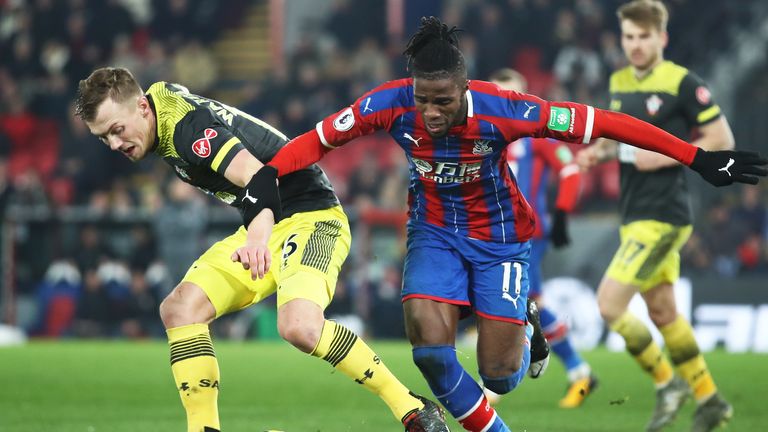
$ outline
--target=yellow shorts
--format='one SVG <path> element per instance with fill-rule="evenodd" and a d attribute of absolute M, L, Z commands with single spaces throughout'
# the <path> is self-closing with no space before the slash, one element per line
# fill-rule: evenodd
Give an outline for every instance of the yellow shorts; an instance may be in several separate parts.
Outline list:
<path fill-rule="evenodd" d="M 297 298 L 307 299 L 325 309 L 332 299 L 340 269 L 350 250 L 351 238 L 348 220 L 341 206 L 328 209 L 294 214 L 275 225 L 268 245 L 272 253 L 272 263 L 269 271 L 263 279 L 253 281 L 249 270 L 244 270 L 241 263 L 232 261 L 230 257 L 235 250 L 243 245 L 246 239 L 246 230 L 243 226 L 234 234 L 216 243 L 193 263 L 183 280 L 200 286 L 216 308 L 216 317 L 245 308 L 260 301 L 277 291 L 277 307 Z"/>
<path fill-rule="evenodd" d="M 638 287 L 640 292 L 644 292 L 662 283 L 673 283 L 679 278 L 680 264 L 679 252 L 690 236 L 692 231 L 692 225 L 677 226 L 654 220 L 642 220 L 629 223 L 620 227 L 621 245 L 613 258 L 607 271 L 607 276 L 621 283 Z"/>

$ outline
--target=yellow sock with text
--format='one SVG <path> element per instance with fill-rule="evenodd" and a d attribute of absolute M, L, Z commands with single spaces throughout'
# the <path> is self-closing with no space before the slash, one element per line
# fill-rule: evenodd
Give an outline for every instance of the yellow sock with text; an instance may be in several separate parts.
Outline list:
<path fill-rule="evenodd" d="M 220 375 L 207 324 L 193 324 L 169 329 L 167 333 L 170 347 L 171 369 L 187 416 L 188 432 L 202 432 L 206 427 L 219 430 L 220 426 L 217 403 Z"/>
<path fill-rule="evenodd" d="M 365 342 L 348 329 L 332 321 L 326 320 L 318 343 L 311 355 L 327 361 L 335 368 L 380 397 L 389 407 L 397 419 L 401 421 L 410 413 L 425 406 L 419 399 L 412 396 L 409 391 L 389 370 L 380 359 Z"/>
<path fill-rule="evenodd" d="M 676 320 L 660 329 L 669 351 L 672 362 L 677 369 L 681 377 L 687 381 L 693 392 L 694 398 L 699 402 L 703 402 L 716 393 L 717 388 L 700 351 L 691 326 L 682 316 L 678 315 Z"/>

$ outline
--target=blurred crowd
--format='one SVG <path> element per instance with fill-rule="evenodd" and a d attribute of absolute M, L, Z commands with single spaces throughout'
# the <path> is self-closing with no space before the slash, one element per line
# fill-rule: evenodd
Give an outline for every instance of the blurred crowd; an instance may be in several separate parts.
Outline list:
<path fill-rule="evenodd" d="M 79 80 L 101 65 L 129 67 L 144 86 L 159 80 L 180 82 L 196 93 L 214 97 L 235 86 L 238 100 L 224 100 L 294 136 L 313 128 L 316 121 L 346 105 L 380 82 L 407 75 L 402 53 L 405 38 L 417 25 L 409 22 L 402 37 L 387 36 L 386 2 L 371 0 L 335 0 L 328 16 L 307 21 L 295 46 L 262 77 L 235 82 L 220 73 L 212 46 L 225 28 L 236 28 L 255 1 L 155 0 L 0 0 L 0 212 L 18 222 L 1 234 L 16 247 L 12 279 L 18 296 L 33 298 L 37 317 L 27 324 L 36 335 L 56 335 L 149 337 L 162 332 L 156 313 L 159 300 L 180 280 L 189 264 L 213 241 L 235 230 L 238 215 L 176 180 L 161 160 L 131 163 L 100 145 L 73 114 L 73 97 Z M 461 42 L 471 77 L 484 79 L 497 68 L 513 67 L 527 76 L 529 92 L 550 100 L 570 100 L 607 107 L 607 77 L 624 64 L 614 12 L 620 0 L 445 0 L 440 17 L 464 29 Z M 351 217 L 355 242 L 329 314 L 361 317 L 375 336 L 400 337 L 400 326 L 389 325 L 401 313 L 399 295 L 407 180 L 402 154 L 382 135 L 364 139 L 339 154 L 333 153 L 322 163 Z M 768 271 L 766 192 L 765 186 L 734 188 L 709 202 L 697 217 L 697 230 L 683 253 L 684 268 L 724 275 Z M 695 69 L 731 45 L 727 34 L 707 30 L 728 23 L 736 26 L 750 18 L 735 2 L 711 2 L 703 9 L 695 0 L 671 0 L 670 43 L 665 56 Z M 580 212 L 614 211 L 619 188 L 617 164 L 607 164 L 585 178 Z"/>

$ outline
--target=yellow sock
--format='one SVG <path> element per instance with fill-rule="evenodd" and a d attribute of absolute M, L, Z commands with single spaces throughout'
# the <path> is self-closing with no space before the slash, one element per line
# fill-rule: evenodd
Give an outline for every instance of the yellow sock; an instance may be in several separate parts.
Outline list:
<path fill-rule="evenodd" d="M 167 330 L 170 349 L 171 367 L 179 394 L 187 415 L 188 432 L 203 432 L 205 427 L 220 429 L 217 401 L 219 390 L 219 369 L 213 348 L 207 324 L 193 324 L 174 328 Z"/>
<path fill-rule="evenodd" d="M 657 343 L 654 342 L 651 334 L 647 327 L 636 317 L 627 311 L 622 316 L 612 323 L 610 327 L 624 338 L 627 350 L 635 359 L 642 368 L 651 375 L 657 388 L 665 385 L 670 382 L 673 376 L 673 371 L 670 363 L 664 355 Z"/>
<path fill-rule="evenodd" d="M 701 354 L 691 326 L 682 316 L 678 315 L 676 320 L 660 329 L 664 338 L 672 360 L 680 375 L 686 380 L 693 391 L 694 398 L 699 402 L 704 401 L 716 393 L 717 389 L 704 359 Z"/>
<path fill-rule="evenodd" d="M 389 370 L 380 359 L 365 342 L 348 329 L 332 321 L 326 320 L 318 343 L 311 355 L 323 359 L 379 397 L 387 404 L 397 419 L 401 421 L 411 412 L 423 408 L 424 404 L 418 399 L 411 395 L 409 391 Z"/>

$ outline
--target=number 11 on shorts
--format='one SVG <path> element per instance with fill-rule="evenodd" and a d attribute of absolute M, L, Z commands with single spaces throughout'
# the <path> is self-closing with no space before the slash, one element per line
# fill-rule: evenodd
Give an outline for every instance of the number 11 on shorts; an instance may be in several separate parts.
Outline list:
<path fill-rule="evenodd" d="M 501 264 L 504 270 L 503 276 L 502 293 L 502 299 L 512 302 L 517 309 L 517 300 L 519 297 L 521 290 L 522 267 L 519 262 L 505 262 Z M 514 293 L 514 297 L 510 292 L 510 286 L 511 272 L 513 265 L 515 270 Z"/>

